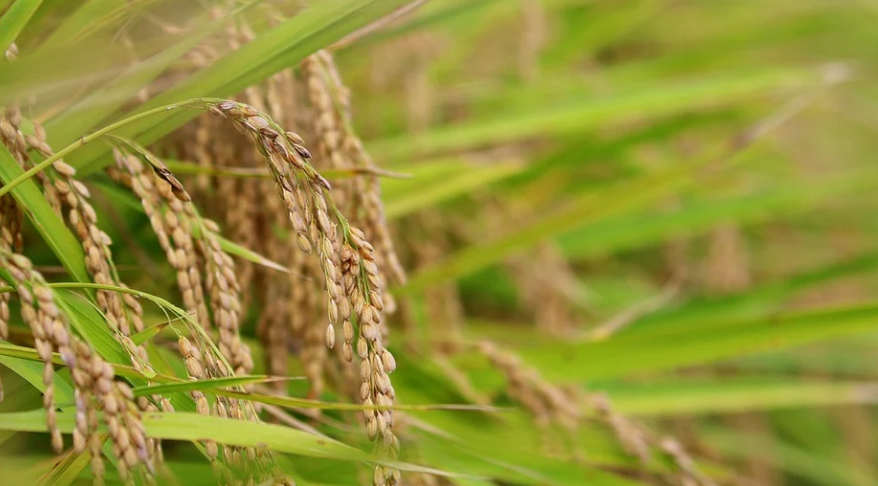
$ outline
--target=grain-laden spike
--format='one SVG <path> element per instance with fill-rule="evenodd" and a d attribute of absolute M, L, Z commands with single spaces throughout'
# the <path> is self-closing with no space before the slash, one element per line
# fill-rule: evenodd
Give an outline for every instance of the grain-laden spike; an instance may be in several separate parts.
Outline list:
<path fill-rule="evenodd" d="M 130 174 L 131 188 L 139 197 L 171 265 L 175 268 L 185 307 L 196 316 L 199 323 L 206 328 L 213 324 L 219 331 L 218 350 L 201 332 L 195 331 L 196 345 L 182 337 L 178 344 L 188 375 L 195 380 L 246 374 L 254 367 L 249 348 L 240 338 L 238 326 L 241 312 L 240 287 L 231 257 L 222 250 L 217 232 L 219 228 L 214 221 L 200 219 L 192 203 L 184 203 L 173 193 L 173 189 L 159 171 L 147 171 L 140 158 L 116 150 L 115 155 L 118 168 Z M 216 403 L 233 418 L 244 420 L 259 420 L 251 404 L 233 399 L 218 397 Z M 223 448 L 223 455 L 238 457 L 243 453 L 256 458 L 256 449 L 227 446 Z M 206 397 L 201 392 L 192 392 L 199 413 L 210 413 Z M 215 442 L 205 440 L 205 448 L 212 459 L 218 458 L 220 449 Z M 161 162 L 151 154 L 142 149 L 137 149 L 154 167 Z M 207 310 L 208 301 L 204 296 L 204 288 L 208 290 L 211 313 Z M 244 467 L 238 459 L 231 462 L 238 469 Z M 191 228 L 195 226 L 200 230 L 196 239 Z"/>
<path fill-rule="evenodd" d="M 21 230 L 22 215 L 15 201 L 11 195 L 0 197 L 0 249 L 6 250 L 11 252 L 17 248 L 17 240 L 20 241 L 21 237 L 20 228 Z M 8 324 L 10 316 L 9 302 L 11 297 L 10 293 L 0 294 L 0 339 L 8 339 Z M 0 383 L 0 395 L 2 395 L 2 383 Z"/>
<path fill-rule="evenodd" d="M 508 395 L 520 403 L 533 415 L 537 422 L 546 425 L 552 421 L 556 421 L 566 427 L 574 429 L 580 426 L 581 418 L 580 413 L 577 407 L 569 397 L 561 390 L 544 381 L 535 371 L 524 366 L 518 357 L 510 353 L 500 351 L 492 342 L 482 341 L 478 347 L 480 352 L 488 358 L 506 377 L 508 385 L 507 390 Z"/>
<path fill-rule="evenodd" d="M 648 440 L 643 430 L 614 410 L 609 399 L 606 395 L 601 394 L 591 397 L 591 405 L 595 408 L 598 413 L 600 418 L 610 427 L 619 442 L 627 453 L 637 458 L 641 463 L 646 464 L 651 460 L 652 455 Z"/>
<path fill-rule="evenodd" d="M 358 167 L 372 169 L 377 168 L 351 128 L 350 106 L 347 89 L 343 84 L 330 54 L 325 51 L 320 51 L 302 61 L 302 70 L 310 102 L 316 113 L 313 130 L 319 135 L 319 153 L 331 162 L 331 166 L 341 166 L 343 161 Z M 398 283 L 405 283 L 405 274 L 394 250 L 383 212 L 383 206 L 380 200 L 380 184 L 376 176 L 362 176 L 349 181 L 345 188 L 350 194 L 352 206 L 351 211 L 357 224 L 361 226 L 376 244 L 379 251 L 372 258 L 377 257 L 382 270 L 373 277 L 377 287 L 385 287 L 384 281 L 389 279 Z M 387 294 L 380 305 L 387 314 L 395 312 L 395 301 Z"/>
<path fill-rule="evenodd" d="M 130 390 L 127 385 L 114 381 L 113 367 L 92 351 L 90 347 L 71 333 L 65 315 L 58 310 L 52 293 L 41 274 L 35 271 L 27 258 L 0 248 L 0 265 L 9 270 L 14 286 L 22 297 L 21 313 L 24 322 L 29 325 L 34 336 L 38 353 L 45 364 L 43 378 L 46 389 L 43 397 L 52 446 L 59 453 L 63 447 L 63 440 L 57 425 L 54 398 L 52 353 L 57 352 L 70 369 L 74 384 L 76 417 L 73 439 L 75 449 L 81 453 L 88 447 L 92 455 L 92 471 L 98 481 L 103 477 L 101 442 L 98 438 L 98 409 L 103 409 L 103 419 L 110 433 L 115 455 L 126 466 L 119 471 L 124 481 L 129 471 L 141 465 L 145 466 L 144 475 L 151 476 L 154 458 L 146 444 L 144 430 Z"/>
<path fill-rule="evenodd" d="M 240 285 L 235 274 L 234 263 L 228 255 L 221 248 L 217 233 L 210 228 L 216 224 L 203 223 L 201 230 L 201 236 L 198 247 L 205 263 L 206 285 L 209 292 L 212 311 L 215 323 L 220 331 L 220 350 L 226 359 L 234 369 L 235 374 L 241 375 L 249 373 L 253 366 L 249 348 L 240 340 L 239 323 L 241 310 L 240 295 Z"/>
<path fill-rule="evenodd" d="M 216 105 L 214 112 L 223 116 L 243 130 L 250 133 L 261 152 L 269 159 L 277 157 L 289 162 L 289 170 L 279 171 L 274 164 L 268 164 L 278 192 L 288 211 L 292 222 L 300 220 L 308 225 L 308 233 L 297 231 L 297 241 L 306 240 L 310 247 L 316 247 L 330 303 L 328 307 L 329 325 L 334 325 L 342 308 L 356 310 L 361 330 L 361 341 L 366 341 L 365 362 L 381 363 L 382 347 L 378 330 L 381 320 L 381 310 L 368 303 L 371 295 L 380 295 L 378 268 L 374 262 L 374 251 L 361 230 L 351 227 L 337 212 L 333 215 L 342 228 L 343 242 L 339 241 L 335 223 L 329 219 L 327 200 L 330 196 L 328 183 L 293 146 L 290 135 L 283 137 L 293 150 L 279 151 L 278 146 L 283 146 L 280 138 L 266 137 L 260 130 L 264 120 L 272 128 L 276 127 L 269 116 L 248 105 L 240 103 L 221 102 Z M 394 444 L 391 410 L 367 411 L 376 428 L 375 439 L 381 449 L 393 456 L 396 450 L 381 444 Z M 375 366 L 375 373 L 362 378 L 370 383 L 374 394 L 370 399 L 392 404 L 392 386 L 383 365 Z M 334 326 L 327 329 L 319 339 L 328 345 L 335 342 Z M 306 374 L 319 374 L 319 370 L 309 370 L 306 364 Z M 392 482 L 393 469 L 389 467 L 387 477 Z M 339 304 L 339 300 L 348 300 L 347 306 Z M 300 177 L 311 183 L 301 185 Z M 349 254 L 350 258 L 345 261 L 340 256 Z M 344 281 L 351 281 L 352 285 L 340 285 Z M 379 305 L 383 308 L 387 303 L 382 299 Z M 344 242 L 351 250 L 343 250 Z M 355 254 L 357 263 L 352 262 Z M 363 334 L 365 328 L 368 340 Z"/>
<path fill-rule="evenodd" d="M 53 171 L 47 171 L 45 184 L 50 184 L 68 210 L 68 221 L 81 241 L 86 257 L 86 267 L 96 282 L 123 286 L 116 273 L 109 244 L 110 239 L 97 225 L 96 214 L 89 200 L 89 192 L 85 185 L 74 178 L 76 170 L 60 159 L 53 164 Z M 139 306 L 132 306 L 117 293 L 104 290 L 97 290 L 98 303 L 102 311 L 107 315 L 109 324 L 126 336 L 143 329 L 143 323 Z M 54 154 L 52 148 L 48 145 L 44 128 L 38 123 L 34 122 L 34 135 L 26 137 L 27 145 L 47 157 Z M 140 352 L 135 348 L 126 348 L 132 356 L 132 362 L 138 367 L 148 366 L 148 361 L 141 358 L 145 353 Z"/>
<path fill-rule="evenodd" d="M 45 362 L 43 378 L 46 389 L 43 399 L 53 449 L 59 452 L 63 446 L 62 436 L 55 423 L 56 415 L 54 400 L 52 352 L 57 352 L 71 371 L 76 399 L 77 418 L 73 445 L 82 452 L 88 442 L 96 440 L 95 430 L 98 425 L 95 411 L 104 400 L 111 400 L 111 392 L 94 384 L 95 369 L 106 370 L 108 366 L 86 345 L 70 333 L 65 317 L 57 305 L 43 278 L 23 255 L 14 253 L 21 245 L 19 230 L 20 217 L 11 196 L 7 195 L 0 202 L 0 263 L 8 270 L 21 297 L 22 318 L 32 331 L 39 356 Z M 108 237 L 96 225 L 95 211 L 87 201 L 90 195 L 86 186 L 73 178 L 76 170 L 59 159 L 53 165 L 53 170 L 37 173 L 36 180 L 42 185 L 46 199 L 59 216 L 65 203 L 69 208 L 69 220 L 82 243 L 87 256 L 86 267 L 98 283 L 119 284 L 113 271 Z M 24 136 L 19 129 L 23 119 L 17 106 L 8 106 L 0 119 L 0 136 L 15 160 L 24 168 L 31 164 L 28 148 L 48 157 L 54 153 L 46 141 L 46 132 L 38 122 L 33 124 L 34 135 Z M 126 306 L 115 293 L 98 290 L 98 300 L 109 321 L 125 333 L 143 328 L 138 307 Z M 92 449 L 93 474 L 99 482 L 103 475 L 102 452 Z M 6 299 L 0 302 L 0 336 L 5 337 L 5 323 L 9 314 Z M 147 360 L 136 349 L 128 348 L 133 358 L 137 356 L 136 366 L 147 367 Z M 16 49 L 13 45 L 7 53 L 7 59 L 14 60 Z M 151 470 L 152 457 L 144 454 L 143 460 Z M 136 426 L 136 418 L 129 422 Z"/>
<path fill-rule="evenodd" d="M 259 127 L 269 126 L 275 129 L 276 126 L 269 116 L 248 105 L 240 103 L 221 102 L 215 106 L 216 110 L 244 130 L 249 132 L 269 161 L 282 160 L 289 164 L 289 169 L 278 170 L 277 166 L 273 163 L 268 164 L 280 198 L 284 203 L 297 233 L 296 239 L 298 247 L 307 253 L 316 247 L 326 283 L 325 288 L 330 289 L 337 287 L 334 276 L 340 275 L 334 255 L 337 244 L 335 224 L 329 218 L 324 192 L 329 190 L 330 184 L 308 164 L 302 154 L 303 147 L 295 148 L 301 137 L 291 132 L 285 132 L 284 142 L 280 138 L 266 137 Z M 330 317 L 335 321 L 338 304 L 330 293 L 335 305 L 329 309 L 337 309 Z M 301 177 L 312 183 L 310 186 L 299 183 Z"/>
<path fill-rule="evenodd" d="M 196 320 L 204 326 L 209 326 L 209 317 L 201 283 L 202 279 L 190 226 L 184 222 L 186 218 L 181 202 L 174 193 L 170 184 L 155 171 L 146 171 L 142 161 L 138 157 L 115 150 L 114 155 L 118 168 L 131 177 L 131 188 L 139 198 L 171 266 L 176 270 L 178 286 L 183 297 L 184 308 L 195 316 Z"/>

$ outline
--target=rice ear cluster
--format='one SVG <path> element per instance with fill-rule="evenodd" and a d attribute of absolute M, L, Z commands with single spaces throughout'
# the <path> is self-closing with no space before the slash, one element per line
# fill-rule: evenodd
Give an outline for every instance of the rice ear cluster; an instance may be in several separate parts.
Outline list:
<path fill-rule="evenodd" d="M 6 195 L 0 198 L 0 249 L 7 251 L 13 251 L 20 250 L 21 246 L 21 236 L 22 214 L 17 204 L 11 195 Z M 2 293 L 0 296 L 0 339 L 8 340 L 8 324 L 10 316 L 9 302 L 11 297 L 11 293 Z M 0 388 L 0 395 L 2 395 L 2 388 Z"/>
<path fill-rule="evenodd" d="M 110 239 L 97 225 L 96 213 L 88 201 L 89 196 L 88 189 L 80 182 L 74 179 L 75 170 L 59 159 L 54 165 L 54 171 L 40 172 L 36 177 L 42 188 L 48 202 L 60 216 L 64 204 L 70 208 L 69 219 L 83 245 L 86 256 L 86 266 L 96 283 L 122 285 L 115 274 L 109 247 Z M 148 359 L 145 348 L 136 346 L 129 340 L 124 339 L 131 331 L 132 325 L 136 332 L 142 329 L 142 309 L 134 297 L 98 289 L 96 293 L 99 307 L 107 316 L 110 327 L 119 332 L 117 337 L 131 357 L 132 364 L 138 369 L 145 371 L 149 369 Z M 0 135 L 4 144 L 23 169 L 32 164 L 27 150 L 32 149 L 46 157 L 51 156 L 54 152 L 46 142 L 46 132 L 39 123 L 33 122 L 34 135 L 24 136 L 20 129 L 22 118 L 20 109 L 14 104 L 6 107 L 4 114 L 0 119 Z M 0 202 L 0 211 L 3 215 L 2 233 L 2 249 L 10 251 L 21 248 L 21 215 L 11 195 L 5 195 Z M 0 337 L 5 337 L 8 318 L 8 295 L 4 295 L 0 301 Z M 18 49 L 13 45 L 7 53 L 7 60 L 13 60 Z"/>
<path fill-rule="evenodd" d="M 248 346 L 241 341 L 239 329 L 241 310 L 240 296 L 241 290 L 235 271 L 234 260 L 222 250 L 218 237 L 219 228 L 215 222 L 205 219 L 201 225 L 198 246 L 206 267 L 206 286 L 209 291 L 213 320 L 220 334 L 219 350 L 234 369 L 236 375 L 245 375 L 254 367 Z"/>
<path fill-rule="evenodd" d="M 623 449 L 630 455 L 637 458 L 642 465 L 647 465 L 652 461 L 653 453 L 657 451 L 666 455 L 673 463 L 675 468 L 671 482 L 692 486 L 717 486 L 712 479 L 700 472 L 695 462 L 682 445 L 675 438 L 667 436 L 657 440 L 651 436 L 644 427 L 628 419 L 613 409 L 610 399 L 604 394 L 590 395 L 587 401 L 590 406 L 596 410 L 598 419 L 605 423 L 613 432 Z"/>
<path fill-rule="evenodd" d="M 314 110 L 314 131 L 318 138 L 320 156 L 329 162 L 329 167 L 353 167 L 371 169 L 378 168 L 352 129 L 350 93 L 343 83 L 331 55 L 323 49 L 301 62 L 309 99 Z M 364 231 L 370 241 L 374 242 L 376 258 L 378 262 L 382 281 L 388 279 L 398 284 L 405 283 L 405 273 L 397 256 L 384 215 L 383 205 L 380 199 L 380 181 L 374 174 L 353 178 L 347 187 L 351 220 Z M 391 313 L 396 309 L 393 299 L 386 295 L 386 312 Z"/>
<path fill-rule="evenodd" d="M 306 160 L 311 157 L 300 136 L 292 132 L 284 132 L 265 114 L 248 105 L 227 101 L 218 104 L 213 108 L 213 112 L 234 122 L 236 127 L 253 136 L 261 153 L 267 158 L 277 191 L 284 203 L 295 231 L 297 244 L 306 254 L 316 248 L 328 296 L 329 326 L 337 319 L 337 302 L 340 298 L 337 280 L 339 276 L 337 264 L 333 259 L 338 247 L 336 225 L 331 222 L 326 197 L 331 186 Z"/>
<path fill-rule="evenodd" d="M 205 368 L 205 361 L 201 352 L 198 348 L 192 344 L 188 338 L 181 336 L 178 340 L 178 349 L 180 354 L 183 359 L 187 374 L 190 380 L 202 380 L 208 378 Z M 204 415 L 211 415 L 210 407 L 206 397 L 203 392 L 194 389 L 190 394 L 195 403 L 197 413 Z M 205 450 L 207 455 L 211 461 L 217 460 L 218 452 L 218 444 L 214 441 L 209 440 L 204 442 Z"/>
<path fill-rule="evenodd" d="M 22 319 L 31 328 L 40 358 L 44 363 L 43 379 L 45 390 L 43 398 L 53 449 L 59 453 L 63 448 L 63 440 L 57 424 L 53 382 L 53 353 L 58 353 L 64 364 L 70 368 L 75 390 L 76 405 L 76 425 L 73 436 L 74 450 L 84 452 L 87 447 L 92 456 L 92 470 L 98 484 L 103 484 L 102 440 L 97 432 L 99 408 L 103 411 L 103 421 L 107 425 L 113 445 L 114 454 L 118 459 L 118 471 L 123 481 L 132 481 L 131 471 L 141 465 L 145 467 L 144 475 L 151 477 L 154 465 L 154 444 L 148 441 L 130 388 L 127 384 L 115 381 L 113 368 L 85 343 L 71 333 L 65 316 L 55 301 L 54 295 L 41 275 L 33 269 L 31 262 L 25 256 L 0 249 L 0 262 L 9 272 L 20 298 Z"/>
<path fill-rule="evenodd" d="M 152 170 L 147 170 L 139 157 L 116 150 L 114 154 L 117 166 L 127 178 L 121 180 L 129 182 L 133 192 L 138 196 L 170 265 L 176 270 L 178 286 L 182 294 L 184 308 L 205 328 L 209 327 L 210 318 L 205 300 L 192 232 L 184 213 L 183 203 L 173 193 L 169 184 L 157 178 Z"/>
<path fill-rule="evenodd" d="M 115 272 L 110 248 L 111 238 L 98 227 L 96 213 L 89 201 L 90 193 L 87 187 L 75 178 L 75 169 L 59 159 L 53 165 L 53 170 L 49 178 L 63 206 L 68 210 L 67 219 L 81 241 L 86 257 L 86 267 L 96 283 L 114 285 L 119 285 L 120 281 Z M 126 298 L 115 292 L 97 290 L 97 300 L 100 308 L 106 314 L 110 327 L 125 336 L 143 330 L 142 309 L 133 297 Z M 55 153 L 46 141 L 46 132 L 40 124 L 34 123 L 35 135 L 27 137 L 28 144 L 47 158 Z"/>
<path fill-rule="evenodd" d="M 117 166 L 114 177 L 131 188 L 139 197 L 171 265 L 177 272 L 178 282 L 186 308 L 193 308 L 201 327 L 209 328 L 213 323 L 219 332 L 219 343 L 216 347 L 200 329 L 192 329 L 192 339 L 181 337 L 178 341 L 178 347 L 190 379 L 195 380 L 226 377 L 250 372 L 253 364 L 249 349 L 240 339 L 239 326 L 241 307 L 239 298 L 240 288 L 231 257 L 222 249 L 218 236 L 219 228 L 213 221 L 199 218 L 193 204 L 180 198 L 180 190 L 175 192 L 167 180 L 171 175 L 147 170 L 140 158 L 117 149 L 115 155 Z M 227 482 L 234 484 L 234 471 L 261 480 L 268 471 L 274 475 L 278 471 L 271 454 L 260 449 L 218 445 L 215 441 L 204 441 L 205 449 L 219 474 Z M 206 395 L 199 391 L 191 391 L 198 413 L 240 420 L 259 421 L 252 403 L 218 396 L 211 406 Z M 153 164 L 161 164 L 151 153 L 139 149 L 142 156 L 149 157 Z M 207 289 L 211 313 L 207 309 L 202 286 Z M 221 467 L 217 462 L 221 460 L 227 467 Z M 198 230 L 197 238 L 193 230 L 196 225 Z"/>
<path fill-rule="evenodd" d="M 312 279 L 322 280 L 322 271 L 318 262 L 299 251 L 289 251 L 292 243 L 289 236 L 277 234 L 278 229 L 291 234 L 294 241 L 298 236 L 292 229 L 283 199 L 277 198 L 273 181 L 261 181 L 256 189 L 262 202 L 262 223 L 264 238 L 262 249 L 269 258 L 285 265 L 290 271 L 287 276 L 271 270 L 261 272 L 267 287 L 262 305 L 259 334 L 267 346 L 266 361 L 274 374 L 286 374 L 291 347 L 298 348 L 298 356 L 309 385 L 308 398 L 320 398 L 324 390 L 326 369 L 333 364 L 328 360 L 323 329 L 312 324 L 320 321 L 326 313 L 326 303 L 319 288 L 312 283 Z M 283 126 L 300 126 L 296 118 L 302 116 L 304 107 L 298 106 L 299 92 L 291 68 L 273 75 L 262 85 L 252 87 L 243 93 L 247 100 L 264 100 L 265 111 Z M 314 409 L 305 412 L 312 416 L 320 415 L 320 410 Z M 257 150 L 252 152 L 261 157 Z"/>
<path fill-rule="evenodd" d="M 87 199 L 91 196 L 86 186 L 74 178 L 75 170 L 61 160 L 54 162 L 52 171 L 40 172 L 37 177 L 50 204 L 60 216 L 64 207 L 69 210 L 67 219 L 81 241 L 86 258 L 86 267 L 96 283 L 122 286 L 113 267 L 109 236 L 98 227 L 96 212 Z M 29 148 L 47 157 L 55 153 L 46 141 L 46 132 L 39 123 L 33 122 L 34 135 L 24 136 L 19 129 L 22 119 L 20 110 L 14 106 L 9 106 L 0 120 L 0 130 L 4 143 L 24 169 L 30 164 Z M 141 306 L 133 296 L 99 289 L 96 293 L 99 307 L 107 317 L 109 326 L 123 337 L 143 329 Z M 131 357 L 132 364 L 139 369 L 149 368 L 147 355 L 144 348 L 122 342 Z M 13 247 L 20 242 L 13 232 Z M 7 200 L 4 205 L 12 204 Z M 9 219 L 11 225 L 15 219 Z M 12 211 L 10 206 L 5 211 Z"/>
<path fill-rule="evenodd" d="M 637 458 L 643 464 L 650 463 L 652 455 L 648 437 L 642 429 L 614 410 L 608 397 L 603 394 L 595 395 L 591 400 L 591 406 L 598 412 L 598 417 L 608 425 L 615 435 L 620 444 L 628 454 Z"/>
<path fill-rule="evenodd" d="M 382 408 L 364 411 L 367 433 L 382 452 L 394 458 L 399 454 L 399 441 L 393 432 L 394 420 L 391 408 L 395 400 L 395 392 L 389 376 L 396 368 L 395 358 L 382 344 L 382 325 L 384 305 L 379 284 L 379 277 L 373 248 L 359 229 L 351 227 L 347 233 L 348 239 L 342 248 L 341 254 L 344 290 L 350 303 L 350 308 L 343 311 L 344 346 L 349 348 L 353 346 L 351 318 L 355 318 L 359 329 L 356 345 L 357 354 L 360 359 L 360 397 L 364 405 L 373 405 Z M 400 475 L 398 470 L 377 465 L 372 484 L 393 486 L 399 484 Z"/>
<path fill-rule="evenodd" d="M 507 394 L 519 403 L 534 416 L 538 423 L 547 425 L 551 422 L 555 422 L 570 430 L 575 430 L 580 424 L 582 419 L 580 411 L 576 402 L 564 389 L 557 387 L 546 381 L 534 370 L 525 366 L 517 356 L 511 353 L 500 350 L 492 343 L 488 341 L 483 341 L 478 344 L 479 351 L 504 374 L 507 380 Z"/>
<path fill-rule="evenodd" d="M 249 133 L 257 143 L 257 148 L 266 158 L 279 195 L 284 202 L 296 235 L 297 244 L 305 254 L 315 249 L 323 275 L 327 299 L 327 323 L 325 337 L 328 345 L 335 345 L 335 323 L 356 318 L 360 332 L 357 344 L 362 376 L 361 397 L 365 403 L 388 407 L 392 405 L 395 394 L 388 375 L 396 366 L 393 356 L 381 345 L 383 301 L 374 250 L 362 231 L 351 226 L 338 210 L 330 196 L 331 185 L 308 162 L 311 156 L 300 136 L 292 132 L 285 132 L 266 114 L 248 105 L 225 100 L 211 108 L 215 114 L 229 120 L 244 133 Z M 393 422 L 391 409 L 367 411 L 367 432 L 382 450 L 395 457 L 399 444 L 392 431 Z M 379 466 L 376 470 L 376 484 L 398 485 L 399 471 Z M 352 348 L 352 341 L 346 340 L 345 345 Z"/>
<path fill-rule="evenodd" d="M 160 170 L 148 171 L 141 160 L 136 156 L 116 150 L 115 155 L 118 168 L 126 173 L 131 189 L 138 195 L 170 264 L 177 272 L 177 281 L 187 310 L 195 314 L 199 323 L 205 328 L 210 328 L 212 322 L 220 332 L 219 351 L 229 363 L 234 374 L 247 374 L 253 365 L 249 349 L 240 339 L 239 324 L 241 309 L 240 297 L 241 287 L 238 281 L 233 260 L 222 248 L 218 238 L 219 226 L 214 222 L 200 217 L 191 203 L 180 196 L 187 193 L 181 186 L 177 187 L 170 180 L 180 184 L 171 173 Z M 205 286 L 209 294 L 210 314 L 204 296 Z M 198 237 L 194 237 L 193 226 L 198 228 Z M 155 157 L 143 151 L 144 156 Z"/>
<path fill-rule="evenodd" d="M 716 482 L 706 475 L 699 471 L 695 462 L 689 455 L 681 443 L 672 437 L 665 436 L 659 441 L 658 448 L 670 458 L 676 469 L 676 481 L 686 486 L 717 486 Z"/>
<path fill-rule="evenodd" d="M 30 260 L 23 256 L 4 249 L 0 253 L 0 263 L 9 273 L 20 298 L 22 319 L 30 328 L 35 340 L 35 347 L 40 358 L 44 362 L 43 383 L 45 387 L 43 403 L 47 413 L 47 423 L 49 427 L 53 449 L 59 454 L 63 448 L 63 440 L 56 423 L 53 380 L 54 368 L 52 361 L 54 352 L 61 354 L 64 361 L 72 368 L 77 362 L 67 327 L 58 308 L 55 304 L 51 291 L 45 284 L 41 275 L 34 271 Z"/>
<path fill-rule="evenodd" d="M 22 244 L 21 228 L 23 220 L 23 215 L 11 193 L 0 197 L 0 249 L 11 252 L 21 250 Z M 27 147 L 25 139 L 19 129 L 22 120 L 21 113 L 16 105 L 7 106 L 0 117 L 0 139 L 20 166 L 24 167 L 27 160 Z M 11 293 L 2 293 L 0 297 L 0 339 L 8 339 L 8 325 L 10 317 L 9 303 L 12 296 Z M 6 58 L 13 61 L 17 54 L 17 46 L 13 43 L 6 53 Z M 0 380 L 0 402 L 4 397 L 2 382 Z"/>

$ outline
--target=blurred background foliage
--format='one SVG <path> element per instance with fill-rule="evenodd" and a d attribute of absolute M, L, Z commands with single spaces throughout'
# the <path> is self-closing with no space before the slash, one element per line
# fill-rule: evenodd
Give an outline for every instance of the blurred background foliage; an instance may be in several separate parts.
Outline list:
<path fill-rule="evenodd" d="M 401 1 L 256 2 L 228 15 L 248 19 L 256 39 L 202 66 L 182 55 L 222 29 L 200 2 L 140 1 L 0 0 L 0 42 L 16 41 L 22 58 L 0 66 L 0 103 L 33 96 L 27 116 L 42 122 L 56 149 L 127 114 L 197 96 L 230 97 L 329 45 L 351 94 L 355 129 L 380 168 L 412 177 L 382 179 L 383 202 L 410 278 L 391 290 L 402 306 L 390 320 L 390 346 L 399 364 L 393 379 L 401 404 L 497 405 L 502 412 L 445 410 L 407 411 L 413 422 L 403 438 L 403 460 L 452 473 L 442 484 L 570 485 L 698 484 L 671 455 L 657 450 L 645 465 L 624 451 L 614 429 L 586 399 L 575 404 L 585 418 L 576 428 L 533 417 L 508 391 L 507 375 L 474 346 L 484 340 L 515 354 L 544 381 L 587 397 L 605 393 L 617 412 L 646 427 L 654 437 L 674 436 L 716 484 L 870 486 L 878 483 L 876 292 L 878 174 L 871 157 L 878 152 L 875 25 L 878 3 L 871 0 L 612 0 L 433 0 L 352 42 L 337 41 L 406 3 Z M 67 156 L 92 187 L 121 275 L 130 286 L 172 299 L 174 279 L 136 201 L 112 186 L 98 170 L 110 163 L 108 146 L 97 141 Z M 53 467 L 43 434 L 1 432 L 0 470 L 32 480 Z M 190 164 L 175 157 L 173 132 L 198 113 L 186 110 L 148 118 L 121 131 L 162 154 L 188 187 L 197 176 L 185 176 Z M 289 454 L 283 459 L 300 484 L 353 484 L 363 480 L 353 463 Z M 182 484 L 210 484 L 209 467 L 192 446 L 182 442 L 165 454 Z M 0 366 L 6 390 L 4 413 L 39 408 L 39 392 L 13 370 Z M 67 281 L 56 254 L 31 227 L 26 235 L 28 254 L 53 280 Z M 361 432 L 332 419 L 311 424 L 339 441 L 365 448 Z M 261 308 L 251 305 L 244 329 L 260 373 L 264 353 L 254 335 Z M 7 30 L 24 3 L 34 5 L 18 32 Z M 200 206 L 208 215 L 223 194 L 212 194 Z M 308 385 L 291 381 L 289 396 L 304 396 Z M 165 319 L 160 309 L 147 309 L 152 324 Z M 302 375 L 301 364 L 292 359 L 289 375 Z M 329 389 L 320 400 L 345 401 Z M 87 482 L 87 470 L 66 480 Z M 186 28 L 168 30 L 157 18 Z M 134 100 L 148 86 L 148 102 Z M 123 29 L 134 42 L 119 41 Z"/>

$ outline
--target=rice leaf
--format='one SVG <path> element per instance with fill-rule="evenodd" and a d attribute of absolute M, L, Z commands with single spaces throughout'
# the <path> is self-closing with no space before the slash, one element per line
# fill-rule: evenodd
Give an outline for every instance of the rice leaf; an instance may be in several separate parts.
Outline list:
<path fill-rule="evenodd" d="M 792 347 L 843 336 L 874 331 L 878 325 L 878 304 L 862 305 L 795 313 L 773 313 L 755 318 L 711 324 L 710 318 L 663 332 L 659 327 L 641 335 L 635 330 L 603 342 L 582 344 L 558 344 L 552 347 L 534 346 L 520 350 L 523 359 L 539 368 L 547 379 L 569 382 L 579 380 L 625 376 L 636 372 L 666 370 L 684 366 L 716 362 L 721 360 Z M 649 344 L 650 352 L 644 354 L 643 345 Z"/>
<path fill-rule="evenodd" d="M 84 255 L 78 240 L 54 212 L 38 187 L 33 181 L 28 180 L 14 188 L 11 192 L 27 217 L 38 231 L 44 240 L 52 249 L 59 260 L 72 277 L 81 282 L 89 282 L 90 278 L 84 263 Z M 0 149 L 0 178 L 6 184 L 25 174 L 4 145 Z"/>
<path fill-rule="evenodd" d="M 130 336 L 131 339 L 135 344 L 140 345 L 148 342 L 165 328 L 169 324 L 168 322 L 164 322 L 146 328 L 146 329 Z"/>
<path fill-rule="evenodd" d="M 33 15 L 41 5 L 42 0 L 16 0 L 0 18 L 0 53 L 5 53 L 31 19 Z"/>
<path fill-rule="evenodd" d="M 304 379 L 295 377 L 285 377 L 281 378 L 262 375 L 252 375 L 250 376 L 238 376 L 222 378 L 214 378 L 182 382 L 140 386 L 133 389 L 135 396 L 149 396 L 158 394 L 161 395 L 173 392 L 207 391 L 212 393 L 221 389 L 252 384 L 267 383 L 282 380 Z"/>
<path fill-rule="evenodd" d="M 761 378 L 746 378 L 687 381 L 666 381 L 640 386 L 609 386 L 604 390 L 612 397 L 617 410 L 622 413 L 643 417 L 698 416 L 708 414 L 724 414 L 773 410 L 804 407 L 822 407 L 840 405 L 870 404 L 878 402 L 878 386 L 868 382 L 850 382 Z"/>
<path fill-rule="evenodd" d="M 238 49 L 221 58 L 205 69 L 195 74 L 138 108 L 137 113 L 180 100 L 200 96 L 228 97 L 284 68 L 293 64 L 307 55 L 363 25 L 382 16 L 404 2 L 400 0 L 328 0 L 313 5 Z M 196 114 L 178 112 L 154 118 L 139 127 L 130 127 L 119 132 L 120 137 L 135 139 L 143 145 L 151 143 L 191 119 Z M 72 156 L 69 162 L 87 174 L 101 168 L 100 158 L 108 152 L 106 147 L 93 145 Z M 71 142 L 71 138 L 62 139 L 54 138 L 50 132 L 50 142 L 56 145 L 65 145 Z"/>
<path fill-rule="evenodd" d="M 264 447 L 281 452 L 315 458 L 349 461 L 367 461 L 386 465 L 405 471 L 418 472 L 443 476 L 457 476 L 444 471 L 415 465 L 400 461 L 381 459 L 331 439 L 310 434 L 287 427 L 264 423 L 235 420 L 184 412 L 169 413 L 143 413 L 142 419 L 148 437 L 172 440 L 198 441 L 203 440 L 213 440 L 219 443 L 247 447 Z M 45 432 L 47 428 L 44 410 L 4 413 L 0 414 L 0 430 L 9 430 L 23 432 Z M 63 411 L 57 414 L 57 425 L 62 432 L 71 433 L 75 425 L 75 417 L 73 413 Z"/>

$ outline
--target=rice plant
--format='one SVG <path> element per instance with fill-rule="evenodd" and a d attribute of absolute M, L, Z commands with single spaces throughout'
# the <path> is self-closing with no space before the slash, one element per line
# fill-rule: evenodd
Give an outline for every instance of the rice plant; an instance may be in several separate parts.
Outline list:
<path fill-rule="evenodd" d="M 0 484 L 515 486 L 876 485 L 875 380 L 876 242 L 871 217 L 878 174 L 868 161 L 876 146 L 873 24 L 878 11 L 870 1 L 468 0 L 198 0 L 0 0 L 0 279 Z"/>

